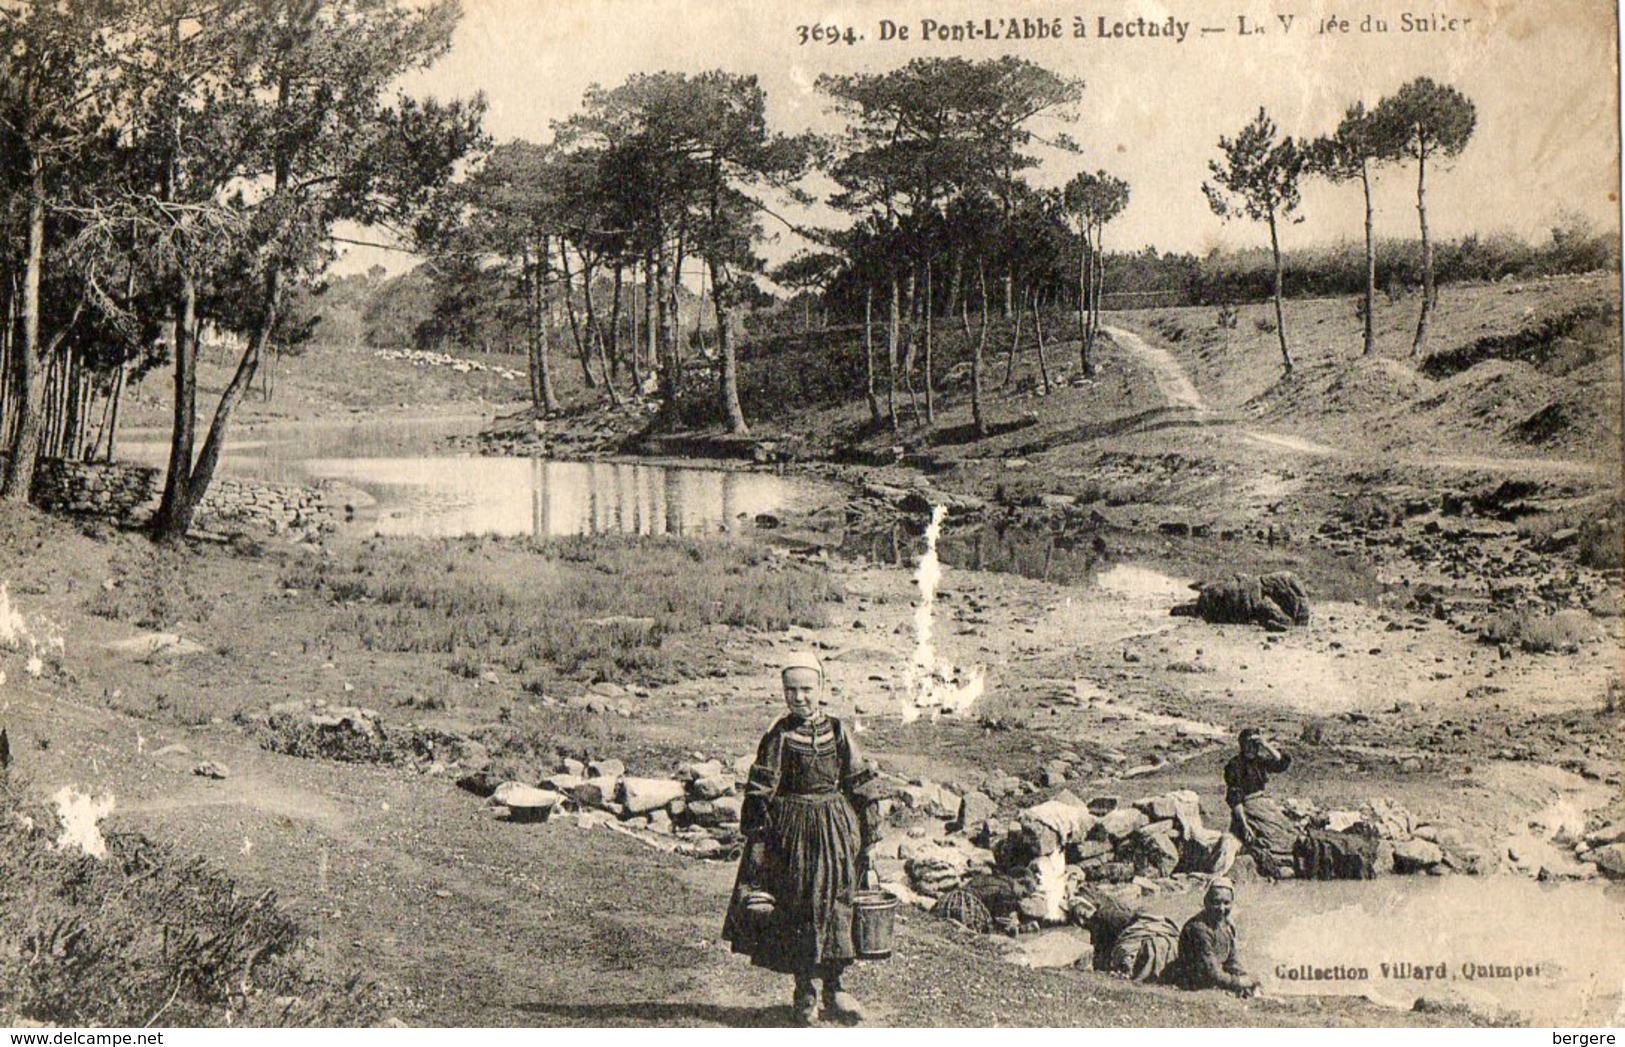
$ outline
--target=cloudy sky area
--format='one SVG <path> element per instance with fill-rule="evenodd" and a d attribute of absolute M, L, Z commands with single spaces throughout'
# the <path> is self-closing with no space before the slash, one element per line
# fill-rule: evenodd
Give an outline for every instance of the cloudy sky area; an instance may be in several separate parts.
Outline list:
<path fill-rule="evenodd" d="M 1012 52 L 1086 82 L 1074 120 L 1044 122 L 1042 134 L 1065 130 L 1085 147 L 1082 155 L 1047 153 L 1033 180 L 1057 186 L 1079 170 L 1103 168 L 1131 184 L 1130 207 L 1107 231 L 1109 248 L 1191 251 L 1266 243 L 1262 227 L 1218 220 L 1199 191 L 1220 134 L 1234 135 L 1264 105 L 1286 133 L 1308 137 L 1330 131 L 1353 100 L 1372 103 L 1418 75 L 1455 85 L 1477 104 L 1478 128 L 1466 151 L 1446 168 L 1429 170 L 1429 224 L 1441 238 L 1509 231 L 1540 242 L 1564 210 L 1618 230 L 1619 136 L 1616 8 L 1606 0 L 1563 0 L 1559 2 L 1387 0 L 1358 4 L 1235 1 L 1071 0 L 1014 3 L 960 0 L 783 3 L 778 0 L 466 0 L 452 54 L 405 85 L 408 91 L 446 97 L 485 92 L 490 104 L 487 127 L 496 140 L 548 140 L 551 122 L 573 113 L 589 83 L 616 84 L 638 71 L 722 69 L 758 75 L 767 94 L 771 122 L 784 131 L 835 129 L 814 80 L 822 72 L 882 71 L 921 56 L 993 57 Z M 1068 33 L 1061 40 L 960 43 L 878 43 L 881 18 L 908 25 L 916 38 L 924 16 L 946 23 L 1012 15 L 1061 17 Z M 1285 247 L 1359 238 L 1363 218 L 1358 188 L 1315 182 L 1304 191 L 1304 223 L 1284 232 Z M 1378 180 L 1378 235 L 1416 235 L 1414 165 L 1382 170 Z M 1098 20 L 1165 22 L 1170 15 L 1190 25 L 1186 41 L 1097 39 Z M 855 46 L 799 45 L 795 27 L 813 21 L 854 27 L 870 39 Z M 1458 33 L 1401 33 L 1404 12 L 1471 18 Z M 398 270 L 406 260 L 354 248 L 340 269 L 352 270 L 376 260 Z M 1354 30 L 1345 35 L 1318 34 L 1320 20 L 1341 12 Z M 1388 21 L 1386 35 L 1357 31 L 1367 14 Z M 1242 39 L 1236 32 L 1241 15 L 1267 32 Z M 766 252 L 779 259 L 799 245 L 788 235 Z M 1089 38 L 1071 39 L 1071 19 L 1082 15 Z M 1227 32 L 1201 37 L 1200 26 L 1223 27 Z M 1293 15 L 1292 30 L 1284 31 L 1279 15 Z"/>

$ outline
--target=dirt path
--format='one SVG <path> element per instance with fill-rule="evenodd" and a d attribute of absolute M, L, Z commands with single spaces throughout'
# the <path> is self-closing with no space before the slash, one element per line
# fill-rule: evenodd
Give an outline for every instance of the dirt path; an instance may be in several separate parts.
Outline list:
<path fill-rule="evenodd" d="M 1148 369 L 1169 407 L 1189 409 L 1208 422 L 1222 427 L 1231 423 L 1207 403 L 1179 362 L 1167 348 L 1149 343 L 1144 337 L 1121 327 L 1108 326 L 1103 329 Z M 1461 471 L 1543 475 L 1602 476 L 1606 467 L 1594 462 L 1576 460 L 1519 457 L 1427 454 L 1401 456 L 1397 461 L 1409 467 L 1443 469 Z M 1240 427 L 1237 432 L 1244 439 L 1256 445 L 1319 457 L 1355 458 L 1355 452 L 1303 437 Z"/>
<path fill-rule="evenodd" d="M 1148 343 L 1138 335 L 1123 328 L 1108 326 L 1102 329 L 1116 341 L 1140 359 L 1150 370 L 1159 390 L 1167 400 L 1169 406 L 1185 407 L 1204 415 L 1209 414 L 1211 410 L 1179 364 L 1168 350 Z"/>

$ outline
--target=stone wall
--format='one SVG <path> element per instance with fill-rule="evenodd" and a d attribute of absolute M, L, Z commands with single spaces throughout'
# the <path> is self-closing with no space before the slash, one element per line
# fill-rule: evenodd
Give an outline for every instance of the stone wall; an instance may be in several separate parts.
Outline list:
<path fill-rule="evenodd" d="M 160 469 L 123 463 L 88 463 L 59 459 L 41 458 L 36 467 L 31 495 L 34 503 L 48 510 L 108 517 L 124 522 L 144 518 L 151 511 L 161 490 L 162 473 Z"/>
<path fill-rule="evenodd" d="M 334 510 L 327 490 L 288 483 L 278 483 L 229 477 L 215 477 L 194 518 L 194 530 L 206 532 L 245 532 L 312 538 L 333 528 Z M 102 516 L 128 524 L 143 524 L 157 508 L 162 488 L 162 469 L 123 463 L 91 463 L 42 458 L 37 466 L 32 494 L 35 503 L 46 510 Z"/>
<path fill-rule="evenodd" d="M 211 484 L 194 520 L 195 529 L 211 531 L 245 531 L 313 538 L 332 527 L 333 510 L 326 488 L 313 488 L 290 483 L 278 483 L 218 476 Z"/>

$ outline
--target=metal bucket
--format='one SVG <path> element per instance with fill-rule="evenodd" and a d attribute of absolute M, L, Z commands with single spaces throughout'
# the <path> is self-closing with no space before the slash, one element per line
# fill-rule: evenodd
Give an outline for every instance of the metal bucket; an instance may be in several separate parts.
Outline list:
<path fill-rule="evenodd" d="M 853 936 L 856 955 L 862 959 L 883 959 L 891 956 L 895 926 L 895 917 L 900 901 L 893 895 L 881 889 L 866 889 L 853 892 Z"/>

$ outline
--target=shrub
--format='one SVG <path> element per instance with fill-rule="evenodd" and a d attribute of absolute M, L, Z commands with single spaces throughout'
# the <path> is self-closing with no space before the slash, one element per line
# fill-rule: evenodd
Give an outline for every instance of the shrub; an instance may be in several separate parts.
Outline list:
<path fill-rule="evenodd" d="M 1565 610 L 1549 615 L 1525 609 L 1493 613 L 1480 628 L 1480 640 L 1489 643 L 1514 643 L 1530 653 L 1546 653 L 1556 651 L 1573 652 L 1581 642 L 1591 639 L 1596 633 L 1595 623 L 1585 611 Z"/>
<path fill-rule="evenodd" d="M 280 907 L 274 892 L 244 893 L 234 881 L 201 860 L 183 858 L 138 833 L 112 834 L 106 859 L 53 848 L 47 826 L 54 816 L 26 801 L 20 782 L 0 779 L 0 1020 L 23 1019 L 70 1026 L 367 1025 L 377 1020 L 380 1000 L 375 988 L 355 977 L 336 985 L 313 974 L 302 928 Z"/>

